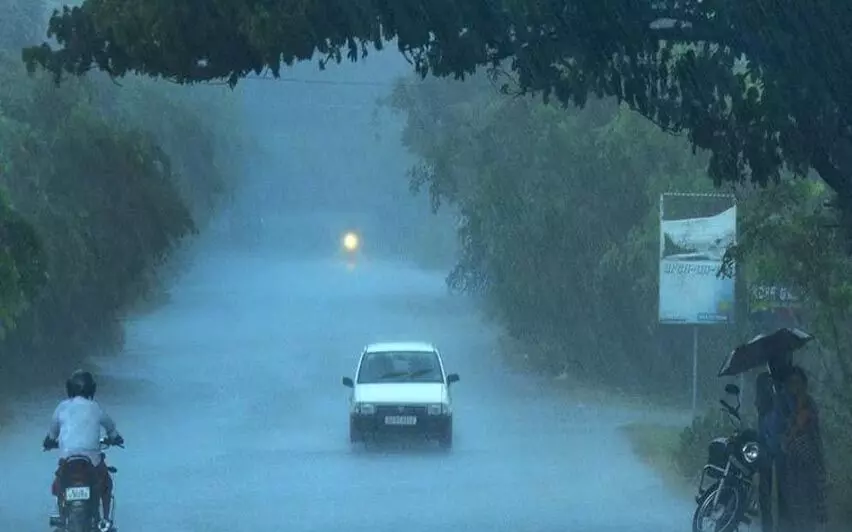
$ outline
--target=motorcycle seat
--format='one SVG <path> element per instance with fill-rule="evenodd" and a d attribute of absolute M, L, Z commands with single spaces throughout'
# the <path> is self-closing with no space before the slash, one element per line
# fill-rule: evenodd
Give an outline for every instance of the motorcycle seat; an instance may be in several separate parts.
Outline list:
<path fill-rule="evenodd" d="M 68 457 L 61 460 L 60 462 L 64 464 L 70 462 L 74 462 L 79 461 L 86 462 L 90 465 L 92 465 L 92 461 L 89 457 L 82 455 L 73 455 Z"/>

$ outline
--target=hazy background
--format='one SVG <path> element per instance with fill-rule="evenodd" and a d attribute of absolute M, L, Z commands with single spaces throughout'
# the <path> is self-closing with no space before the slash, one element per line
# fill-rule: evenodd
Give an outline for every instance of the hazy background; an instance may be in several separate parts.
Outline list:
<path fill-rule="evenodd" d="M 298 64 L 284 71 L 281 79 L 263 78 L 246 80 L 237 88 L 247 126 L 256 140 L 256 151 L 246 153 L 245 171 L 235 198 L 231 235 L 252 241 L 258 223 L 277 227 L 265 236 L 292 252 L 320 253 L 331 251 L 346 230 L 356 230 L 362 235 L 363 251 L 369 255 L 393 256 L 448 270 L 452 266 L 455 249 L 455 228 L 451 211 L 443 209 L 433 216 L 427 194 L 412 195 L 407 172 L 416 161 L 399 140 L 405 119 L 381 103 L 401 76 L 411 76 L 410 67 L 396 50 L 373 52 L 364 63 L 333 65 L 322 71 L 315 63 Z M 305 222 L 297 229 L 291 225 L 296 216 Z"/>

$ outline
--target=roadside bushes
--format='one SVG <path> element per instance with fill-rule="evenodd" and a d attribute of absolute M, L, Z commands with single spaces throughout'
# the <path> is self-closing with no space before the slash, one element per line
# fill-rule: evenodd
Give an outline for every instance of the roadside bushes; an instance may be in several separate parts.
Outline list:
<path fill-rule="evenodd" d="M 410 173 L 414 187 L 429 190 L 437 209 L 446 204 L 460 214 L 459 260 L 447 279 L 451 288 L 484 297 L 487 309 L 511 334 L 532 347 L 530 355 L 555 374 L 565 372 L 622 387 L 656 391 L 686 399 L 691 368 L 691 331 L 658 328 L 656 322 L 659 193 L 672 190 L 704 192 L 713 190 L 704 170 L 704 154 L 693 155 L 686 140 L 662 133 L 647 120 L 610 100 L 591 100 L 584 109 L 567 109 L 546 105 L 536 98 L 503 96 L 481 75 L 462 83 L 431 79 L 398 84 L 390 104 L 407 119 L 402 141 L 421 161 Z M 730 346 L 733 331 L 716 329 L 702 332 L 702 360 L 714 360 Z"/>
<path fill-rule="evenodd" d="M 37 235 L 31 225 L 27 223 L 19 213 L 12 209 L 2 189 L 0 189 L 0 338 L 2 338 L 6 327 L 12 324 L 15 317 L 26 309 L 29 303 L 43 284 L 45 280 L 43 265 L 44 255 Z"/>
<path fill-rule="evenodd" d="M 690 426 L 684 428 L 680 435 L 673 459 L 674 466 L 679 474 L 687 478 L 692 478 L 699 474 L 706 462 L 708 444 L 714 438 L 730 434 L 731 428 L 723 413 L 716 408 L 709 410 L 702 415 L 696 417 Z"/>
<path fill-rule="evenodd" d="M 227 192 L 238 172 L 239 157 L 244 140 L 235 111 L 239 95 L 222 88 L 179 88 L 148 80 L 126 79 L 118 87 L 102 74 L 69 79 L 57 88 L 45 74 L 28 76 L 20 59 L 19 49 L 0 50 L 0 321 L 0 368 L 7 382 L 27 382 L 66 371 L 83 352 L 89 352 L 105 340 L 121 341 L 116 318 L 152 287 L 153 273 L 184 238 L 199 230 Z M 21 43 L 3 41 L 9 47 Z"/>

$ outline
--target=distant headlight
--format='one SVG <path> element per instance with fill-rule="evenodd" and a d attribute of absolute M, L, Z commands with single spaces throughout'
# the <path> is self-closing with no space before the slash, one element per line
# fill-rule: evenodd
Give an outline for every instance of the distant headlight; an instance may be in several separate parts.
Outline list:
<path fill-rule="evenodd" d="M 442 415 L 449 414 L 449 406 L 446 404 L 440 403 L 442 404 L 432 404 L 428 405 L 427 410 L 428 415 Z"/>
<path fill-rule="evenodd" d="M 347 232 L 342 239 L 342 243 L 345 250 L 349 252 L 353 252 L 357 250 L 360 244 L 360 242 L 357 234 L 353 232 Z"/>
<path fill-rule="evenodd" d="M 354 406 L 354 413 L 358 414 L 367 415 L 371 415 L 376 413 L 376 407 L 374 404 L 364 403 L 356 403 Z"/>
<path fill-rule="evenodd" d="M 760 455 L 760 450 L 758 444 L 754 442 L 749 442 L 743 446 L 742 451 L 743 456 L 746 461 L 751 464 L 757 461 Z"/>

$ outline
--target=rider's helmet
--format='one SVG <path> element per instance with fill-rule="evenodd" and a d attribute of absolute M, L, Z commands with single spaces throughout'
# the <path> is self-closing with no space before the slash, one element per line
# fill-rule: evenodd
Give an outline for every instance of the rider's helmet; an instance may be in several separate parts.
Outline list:
<path fill-rule="evenodd" d="M 94 397 L 97 388 L 96 383 L 91 373 L 87 371 L 77 370 L 66 380 L 66 390 L 69 398 L 78 397 L 82 397 L 90 399 Z"/>

